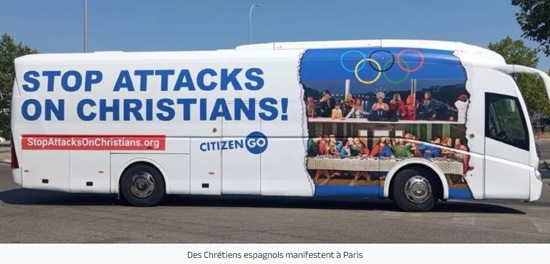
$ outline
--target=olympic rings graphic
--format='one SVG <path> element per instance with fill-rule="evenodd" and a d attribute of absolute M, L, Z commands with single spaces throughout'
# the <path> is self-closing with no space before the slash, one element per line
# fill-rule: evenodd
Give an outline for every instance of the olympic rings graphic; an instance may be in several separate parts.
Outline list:
<path fill-rule="evenodd" d="M 387 81 L 392 84 L 398 84 L 403 82 L 406 81 L 409 76 L 409 72 L 407 71 L 405 71 L 406 73 L 405 77 L 399 80 L 394 80 L 396 81 L 389 79 L 389 78 L 386 73 L 387 72 L 383 72 L 384 77 L 386 80 Z M 409 68 L 409 67 L 408 63 L 400 58 L 399 57 L 399 61 L 404 64 L 407 68 L 408 70 Z M 387 64 L 391 61 L 387 61 L 384 67 L 387 67 Z M 393 61 L 392 64 L 393 66 Z"/>
<path fill-rule="evenodd" d="M 357 53 L 361 55 L 362 55 L 363 59 L 365 59 L 367 58 L 365 54 L 357 50 L 349 50 L 351 51 L 347 51 L 341 55 L 340 59 L 340 63 L 343 69 L 351 73 L 354 73 L 355 71 L 351 69 L 348 69 L 344 64 L 344 60 L 343 62 L 344 56 L 345 56 L 350 53 Z M 365 65 L 363 64 L 360 69 L 355 69 L 357 70 L 361 70 L 363 69 Z"/>
<path fill-rule="evenodd" d="M 406 72 L 410 72 L 408 73 L 414 72 L 420 69 L 423 65 L 424 61 L 424 57 L 420 51 L 412 49 L 405 49 L 401 51 L 400 51 L 397 56 L 397 64 L 400 69 Z M 416 67 L 412 69 L 404 68 L 400 62 L 400 57 L 406 52 L 412 52 L 418 54 L 420 58 L 420 62 Z"/>
<path fill-rule="evenodd" d="M 387 62 L 386 65 L 385 63 L 384 69 L 380 70 L 380 69 L 378 70 L 373 67 L 371 62 L 369 62 L 370 67 L 374 70 L 376 71 L 385 72 L 392 68 L 395 62 L 395 56 L 390 51 L 384 50 L 375 50 L 370 54 L 368 58 L 371 59 L 372 59 L 372 57 L 375 53 L 382 52 L 388 53 L 391 57 L 391 66 L 390 64 L 388 68 Z"/>
<path fill-rule="evenodd" d="M 354 74 L 358 81 L 364 84 L 372 84 L 379 80 L 381 75 L 384 75 L 385 80 L 392 84 L 398 84 L 406 81 L 409 76 L 409 74 L 417 71 L 424 65 L 424 55 L 419 50 L 413 49 L 402 49 L 396 56 L 390 51 L 382 49 L 372 51 L 367 58 L 366 54 L 358 50 L 349 50 L 343 53 L 340 57 L 340 63 L 342 68 L 346 71 Z M 397 80 L 392 80 L 387 76 L 387 72 L 396 64 L 403 71 L 407 73 L 404 78 Z M 344 63 L 344 56 L 355 52 L 363 57 L 358 61 L 353 69 L 348 68 Z M 359 77 L 359 72 L 364 68 L 367 63 L 377 74 L 375 78 L 371 80 L 365 80 Z M 409 63 L 401 57 L 408 52 L 416 53 L 419 57 L 420 61 L 416 67 L 410 69 Z M 381 52 L 387 53 L 391 56 L 391 60 L 387 60 L 382 67 L 378 61 L 373 58 L 374 54 Z"/>
<path fill-rule="evenodd" d="M 356 64 L 354 72 L 356 77 L 359 82 L 366 84 L 371 84 L 377 81 L 380 77 L 382 72 L 381 73 L 381 69 L 382 69 L 380 65 L 376 60 L 370 58 L 366 58 L 361 60 Z M 360 78 L 358 74 L 359 69 L 358 69 L 360 64 L 364 62 L 374 63 L 377 67 L 378 68 L 377 72 L 377 76 L 373 79 L 369 81 L 366 81 Z M 365 63 L 364 63 L 363 65 L 363 67 Z"/>

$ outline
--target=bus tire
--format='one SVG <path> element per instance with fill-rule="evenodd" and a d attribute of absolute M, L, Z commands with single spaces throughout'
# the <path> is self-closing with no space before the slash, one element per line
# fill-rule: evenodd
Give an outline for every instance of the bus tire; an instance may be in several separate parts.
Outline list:
<path fill-rule="evenodd" d="M 435 178 L 434 174 L 429 171 L 418 168 L 405 168 L 396 174 L 391 187 L 392 197 L 397 206 L 404 211 L 413 212 L 424 212 L 432 210 L 435 206 L 440 196 L 440 185 L 439 180 Z"/>
<path fill-rule="evenodd" d="M 164 179 L 160 172 L 152 165 L 140 163 L 141 164 L 132 165 L 125 170 L 120 181 L 120 188 L 123 198 L 131 205 L 140 207 L 153 206 L 161 202 L 165 195 L 165 184 Z"/>

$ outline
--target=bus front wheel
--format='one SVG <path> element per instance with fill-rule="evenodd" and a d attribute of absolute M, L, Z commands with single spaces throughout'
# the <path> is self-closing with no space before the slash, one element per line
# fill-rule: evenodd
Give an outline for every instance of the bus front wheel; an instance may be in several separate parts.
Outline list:
<path fill-rule="evenodd" d="M 126 169 L 123 174 L 120 183 L 120 189 L 125 200 L 133 206 L 153 206 L 159 203 L 165 197 L 165 182 L 160 172 L 153 166 L 146 164 L 135 164 Z"/>
<path fill-rule="evenodd" d="M 438 179 L 431 173 L 426 170 L 424 170 L 417 168 L 405 168 L 396 175 L 392 187 L 392 197 L 397 206 L 404 211 L 415 212 L 424 212 L 432 210 L 435 206 L 440 196 L 440 185 Z"/>

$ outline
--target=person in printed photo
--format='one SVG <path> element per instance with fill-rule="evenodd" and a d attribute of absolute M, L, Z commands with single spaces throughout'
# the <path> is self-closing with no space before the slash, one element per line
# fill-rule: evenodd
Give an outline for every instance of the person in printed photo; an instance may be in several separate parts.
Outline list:
<path fill-rule="evenodd" d="M 409 150 L 413 155 L 413 157 L 422 157 L 422 153 L 421 151 L 417 149 L 417 146 L 421 144 L 418 140 L 417 142 L 416 136 L 410 133 L 406 133 L 405 136 L 405 148 Z"/>
<path fill-rule="evenodd" d="M 361 157 L 367 157 L 369 154 L 369 150 L 365 143 L 361 141 L 358 137 L 354 137 L 350 142 L 348 138 L 348 143 L 350 143 L 351 151 L 351 156 L 354 157 L 358 156 Z M 355 185 L 360 178 L 365 178 L 368 182 L 372 181 L 369 173 L 367 172 L 361 171 L 357 171 L 353 173 L 354 177 L 354 178 L 350 183 L 349 185 L 351 186 Z"/>
<path fill-rule="evenodd" d="M 384 118 L 388 116 L 389 106 L 384 101 L 383 103 L 384 93 L 380 92 L 378 93 L 377 94 L 377 102 L 372 105 L 371 114 L 372 117 L 376 119 Z"/>
<path fill-rule="evenodd" d="M 363 116 L 363 104 L 360 98 L 356 98 L 352 106 L 352 110 L 347 114 L 345 118 L 347 119 L 351 117 L 358 118 L 362 118 Z"/>
<path fill-rule="evenodd" d="M 337 142 L 335 137 L 332 135 L 328 138 L 327 148 L 324 154 L 329 156 L 334 159 L 335 158 L 346 158 L 351 156 L 351 141 L 346 142 L 346 144 L 338 151 L 338 146 L 339 142 Z M 343 175 L 340 171 L 330 170 L 318 170 L 315 175 L 314 180 L 317 184 L 321 176 L 325 176 L 326 180 L 325 182 L 319 184 L 325 184 L 329 182 L 332 178 Z"/>
<path fill-rule="evenodd" d="M 431 142 L 432 144 L 433 145 L 423 144 L 419 145 L 416 149 L 422 151 L 423 155 L 423 157 L 427 158 L 431 158 L 440 157 L 441 153 L 441 149 L 437 146 L 435 145 L 439 145 L 441 142 L 441 138 L 438 136 L 434 136 Z"/>
<path fill-rule="evenodd" d="M 331 144 L 328 146 L 326 154 L 330 156 L 330 158 L 335 159 L 339 159 L 341 158 L 341 154 L 340 151 L 337 150 L 337 148 L 336 144 L 332 143 L 328 143 Z M 327 173 L 327 182 L 326 180 L 325 184 L 327 183 L 335 177 L 341 176 L 343 172 L 338 171 L 334 170 L 328 170 Z"/>
<path fill-rule="evenodd" d="M 358 154 L 355 148 L 354 147 L 354 141 L 352 137 L 348 137 L 347 140 L 348 144 L 349 143 L 351 155 L 347 157 L 356 157 Z"/>
<path fill-rule="evenodd" d="M 340 152 L 341 158 L 348 158 L 352 156 L 351 147 L 352 149 L 352 143 L 349 142 L 351 141 L 346 141 L 346 142 L 342 148 Z"/>
<path fill-rule="evenodd" d="M 333 158 L 340 158 L 340 153 L 337 149 L 337 141 L 331 142 L 330 137 L 326 136 L 322 136 L 318 133 L 315 138 L 311 140 L 312 144 L 308 149 L 308 156 L 310 155 L 310 148 L 313 155 L 315 153 L 314 148 L 315 150 L 315 142 L 319 142 L 318 145 L 324 144 L 324 151 L 319 153 L 318 155 L 327 155 Z M 327 180 L 325 182 L 320 184 L 325 184 L 333 178 L 341 175 L 341 173 L 337 171 L 331 170 L 317 170 L 314 177 L 314 182 L 319 183 L 320 178 L 324 176 Z"/>
<path fill-rule="evenodd" d="M 422 120 L 431 120 L 435 119 L 436 115 L 436 113 L 434 107 L 433 100 L 430 92 L 425 92 L 424 95 L 423 99 L 419 107 L 419 118 Z"/>
<path fill-rule="evenodd" d="M 340 104 L 337 103 L 335 106 L 335 107 L 332 111 L 331 118 L 334 119 L 343 119 L 343 114 L 340 108 Z"/>
<path fill-rule="evenodd" d="M 329 137 L 329 141 L 331 144 L 335 144 L 336 146 L 337 151 L 340 152 L 342 147 L 343 147 L 343 146 L 342 142 L 338 141 L 337 140 L 335 136 L 336 135 L 330 135 Z"/>
<path fill-rule="evenodd" d="M 352 112 L 352 109 L 355 102 L 351 93 L 347 93 L 349 94 L 346 94 L 345 98 L 341 105 L 343 111 L 343 115 L 346 116 L 351 112 Z"/>
<path fill-rule="evenodd" d="M 462 94 L 463 95 L 460 95 L 455 103 L 455 106 L 458 111 L 458 116 L 457 121 L 460 123 L 465 123 L 466 121 L 466 113 L 468 106 L 468 98 L 466 95 Z"/>
<path fill-rule="evenodd" d="M 308 141 L 308 156 L 311 157 L 315 157 L 319 155 L 320 155 L 320 149 L 319 151 L 320 144 L 322 140 L 322 135 L 320 134 L 315 134 L 317 135 L 313 138 L 310 138 Z"/>
<path fill-rule="evenodd" d="M 341 158 L 340 152 L 337 148 L 337 147 L 336 143 L 332 142 L 330 142 L 329 145 L 329 147 L 326 152 L 326 155 L 328 155 L 332 158 Z"/>
<path fill-rule="evenodd" d="M 394 155 L 388 143 L 388 139 L 385 137 L 380 137 L 374 146 L 369 156 L 372 157 L 389 157 L 393 158 L 395 156 Z"/>
<path fill-rule="evenodd" d="M 320 100 L 320 108 L 321 116 L 324 117 L 331 117 L 332 111 L 334 109 L 335 105 L 335 100 L 333 99 L 329 90 L 325 90 L 323 93 L 322 97 Z"/>
<path fill-rule="evenodd" d="M 446 120 L 448 119 L 446 111 L 450 111 L 457 112 L 451 106 L 441 101 L 437 100 L 432 97 L 430 92 L 424 92 L 424 98 L 421 103 L 419 107 L 419 120 Z"/>
<path fill-rule="evenodd" d="M 307 99 L 306 103 L 306 107 L 307 117 L 314 118 L 316 117 L 316 110 L 314 100 L 312 96 L 308 96 Z"/>
<path fill-rule="evenodd" d="M 405 108 L 405 103 L 401 100 L 401 96 L 397 93 L 395 93 L 392 100 L 390 102 L 389 107 L 389 111 L 388 113 L 390 118 L 400 119 L 404 117 L 406 111 Z"/>
<path fill-rule="evenodd" d="M 329 139 L 328 135 L 324 135 L 323 134 L 322 139 L 319 145 L 319 153 L 322 155 L 326 154 L 327 149 L 328 151 L 329 143 Z"/>
<path fill-rule="evenodd" d="M 405 140 L 402 138 L 397 138 L 394 144 L 392 144 L 391 148 L 395 156 L 396 157 L 401 158 L 405 158 L 412 157 L 413 155 L 410 150 L 410 148 L 406 148 L 405 144 Z"/>
<path fill-rule="evenodd" d="M 453 141 L 451 137 L 445 137 L 441 142 L 441 146 L 446 148 L 441 148 L 441 157 L 447 158 L 454 159 L 455 153 L 452 149 L 451 151 Z M 453 186 L 454 184 L 453 175 L 449 174 L 445 174 L 446 179 L 449 186 Z"/>
<path fill-rule="evenodd" d="M 449 148 L 452 148 L 452 144 L 453 142 L 451 137 L 445 137 L 441 142 L 441 146 L 446 147 L 441 149 L 441 156 L 447 158 L 454 158 L 454 151 L 453 151 Z"/>
<path fill-rule="evenodd" d="M 353 146 L 354 151 L 357 155 L 356 156 L 364 157 L 368 157 L 370 151 L 369 150 L 366 144 L 357 137 L 356 136 L 353 140 Z"/>
<path fill-rule="evenodd" d="M 404 114 L 402 118 L 404 120 L 416 120 L 416 116 L 417 110 L 419 107 L 419 103 L 416 101 L 414 96 L 412 95 L 408 95 L 406 101 L 406 103 L 404 107 Z"/>
<path fill-rule="evenodd" d="M 389 145 L 389 140 L 385 137 L 380 137 L 374 146 L 370 154 L 370 157 L 380 157 L 395 158 L 394 154 L 391 149 Z M 387 172 L 374 172 L 373 171 L 372 176 L 378 178 L 380 181 L 385 180 Z"/>
<path fill-rule="evenodd" d="M 463 162 L 463 177 L 466 177 L 467 172 L 474 169 L 474 167 L 469 165 L 470 157 L 471 156 L 465 153 L 460 153 L 456 152 L 455 157 Z M 462 144 L 462 140 L 460 138 L 456 138 L 455 141 L 455 149 L 461 150 L 466 152 L 468 151 L 468 147 Z"/>
<path fill-rule="evenodd" d="M 450 107 L 446 104 L 433 98 L 432 97 L 430 92 L 425 92 L 424 97 L 419 107 L 419 119 L 424 120 L 436 120 L 438 117 L 438 110 L 447 109 Z"/>

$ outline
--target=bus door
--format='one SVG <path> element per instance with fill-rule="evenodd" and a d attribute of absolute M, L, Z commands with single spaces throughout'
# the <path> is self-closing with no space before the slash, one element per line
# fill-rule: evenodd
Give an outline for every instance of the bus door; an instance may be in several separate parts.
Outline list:
<path fill-rule="evenodd" d="M 220 149 L 221 140 L 222 120 L 216 120 L 214 121 L 203 121 L 192 124 L 193 128 L 193 134 L 198 137 L 191 137 L 191 149 L 190 194 L 213 195 L 221 195 L 221 179 L 222 175 L 221 166 L 221 147 Z M 199 120 L 197 115 L 196 119 Z"/>
<path fill-rule="evenodd" d="M 246 194 L 257 195 L 261 194 L 261 155 L 252 153 L 248 150 L 247 143 L 247 136 L 255 131 L 260 131 L 260 120 L 223 120 L 222 144 L 223 148 L 222 153 L 222 194 Z M 233 105 L 229 105 L 228 108 L 233 108 Z"/>
<path fill-rule="evenodd" d="M 523 199 L 529 199 L 529 179 L 530 171 L 534 169 L 529 166 L 530 157 L 529 138 L 527 124 L 522 106 L 518 98 L 514 96 L 499 93 L 485 92 L 485 198 L 490 199 L 494 198 Z"/>

